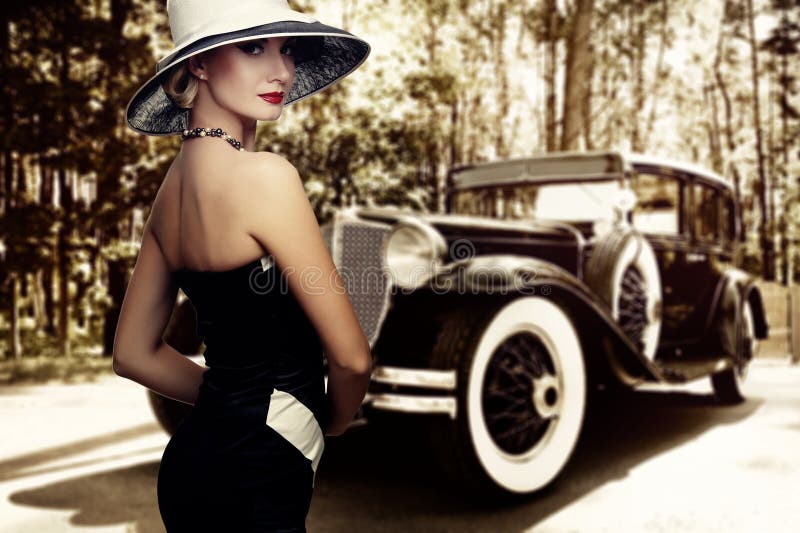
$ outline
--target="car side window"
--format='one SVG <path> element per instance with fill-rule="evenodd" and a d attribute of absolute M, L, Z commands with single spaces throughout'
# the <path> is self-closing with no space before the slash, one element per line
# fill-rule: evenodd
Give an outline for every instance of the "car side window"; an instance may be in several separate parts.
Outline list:
<path fill-rule="evenodd" d="M 498 218 L 504 218 L 505 208 L 506 203 L 505 196 L 505 192 L 502 187 L 495 188 L 495 197 L 494 210 L 491 216 Z"/>
<path fill-rule="evenodd" d="M 492 204 L 489 197 L 490 190 L 467 190 L 458 192 L 453 195 L 455 208 L 454 213 L 468 213 L 477 216 L 491 216 Z"/>
<path fill-rule="evenodd" d="M 715 241 L 718 235 L 719 217 L 719 207 L 717 190 L 705 184 L 695 182 L 693 186 L 694 216 L 694 232 L 697 239 L 703 241 Z"/>
<path fill-rule="evenodd" d="M 720 206 L 721 210 L 720 223 L 720 234 L 723 240 L 727 243 L 735 241 L 736 237 L 736 228 L 734 204 L 730 192 L 724 190 L 721 194 L 721 199 Z"/>
<path fill-rule="evenodd" d="M 645 233 L 680 235 L 680 183 L 677 179 L 648 173 L 637 172 L 632 175 L 631 183 L 633 191 L 637 197 L 637 201 L 632 213 L 632 223 L 634 227 Z"/>

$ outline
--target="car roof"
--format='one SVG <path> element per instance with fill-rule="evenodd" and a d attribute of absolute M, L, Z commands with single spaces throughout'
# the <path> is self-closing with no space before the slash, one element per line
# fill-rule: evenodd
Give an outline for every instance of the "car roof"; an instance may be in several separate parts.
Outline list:
<path fill-rule="evenodd" d="M 613 178 L 623 174 L 625 167 L 621 154 L 614 152 L 553 152 L 539 155 L 455 166 L 451 172 L 453 181 L 457 188 L 466 188 L 497 183 L 508 183 L 553 180 L 566 180 L 590 176 L 594 178 Z"/>
<path fill-rule="evenodd" d="M 581 178 L 604 179 L 618 177 L 635 165 L 663 167 L 693 174 L 710 183 L 730 189 L 732 185 L 723 177 L 701 166 L 666 158 L 638 153 L 621 151 L 571 151 L 540 154 L 533 156 L 507 159 L 496 161 L 457 165 L 450 171 L 455 188 L 468 188 L 499 183 L 510 184 L 517 182 L 546 181 L 557 181 Z"/>
<path fill-rule="evenodd" d="M 732 184 L 724 177 L 706 168 L 696 164 L 685 162 L 663 157 L 631 152 L 627 153 L 623 152 L 623 156 L 631 165 L 668 167 L 680 171 L 695 175 L 713 184 L 732 189 Z"/>

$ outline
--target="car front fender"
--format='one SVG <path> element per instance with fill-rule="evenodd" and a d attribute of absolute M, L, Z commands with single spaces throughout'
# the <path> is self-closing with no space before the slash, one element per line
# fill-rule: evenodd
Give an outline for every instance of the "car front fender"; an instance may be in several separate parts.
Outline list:
<path fill-rule="evenodd" d="M 426 318 L 433 320 L 440 313 L 457 306 L 473 305 L 478 306 L 485 302 L 499 298 L 508 300 L 528 295 L 549 298 L 560 304 L 571 316 L 581 339 L 589 368 L 596 367 L 604 360 L 608 363 L 605 368 L 610 369 L 619 380 L 628 385 L 665 379 L 659 369 L 639 351 L 614 320 L 607 305 L 580 280 L 567 270 L 546 261 L 526 256 L 500 254 L 476 256 L 451 263 L 438 269 L 429 280 L 412 291 L 404 291 L 396 297 L 389 321 L 404 324 L 396 333 Z"/>

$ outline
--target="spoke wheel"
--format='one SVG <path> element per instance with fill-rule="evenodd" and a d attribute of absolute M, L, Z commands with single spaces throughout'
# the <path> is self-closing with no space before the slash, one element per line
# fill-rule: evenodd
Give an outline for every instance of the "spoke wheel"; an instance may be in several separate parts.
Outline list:
<path fill-rule="evenodd" d="M 617 306 L 619 313 L 618 320 L 623 331 L 636 343 L 640 350 L 644 349 L 644 343 L 643 336 L 648 323 L 647 314 L 647 294 L 644 277 L 635 265 L 631 264 L 626 268 L 622 277 L 621 288 L 618 295 Z"/>
<path fill-rule="evenodd" d="M 586 376 L 581 344 L 570 317 L 553 299 L 536 296 L 522 296 L 510 301 L 481 308 L 456 309 L 446 316 L 430 360 L 435 368 L 457 369 L 456 420 L 431 417 L 428 435 L 436 461 L 457 485 L 472 494 L 491 495 L 527 494 L 541 489 L 553 481 L 562 470 L 572 453 L 582 426 L 586 397 Z"/>
<path fill-rule="evenodd" d="M 518 333 L 506 339 L 493 354 L 484 380 L 482 405 L 484 420 L 494 443 L 507 454 L 535 453 L 537 445 L 544 441 L 555 426 L 554 420 L 558 418 L 561 405 L 562 384 L 552 359 L 539 338 L 529 333 Z"/>
<path fill-rule="evenodd" d="M 654 361 L 658 347 L 662 321 L 662 292 L 660 272 L 656 256 L 650 244 L 644 236 L 629 228 L 615 228 L 594 243 L 584 269 L 584 281 L 609 308 L 610 314 L 629 339 L 649 361 Z"/>

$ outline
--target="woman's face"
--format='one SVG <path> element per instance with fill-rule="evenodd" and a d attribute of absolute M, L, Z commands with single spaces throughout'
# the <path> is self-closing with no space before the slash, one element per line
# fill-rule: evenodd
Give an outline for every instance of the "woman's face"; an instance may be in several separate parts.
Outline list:
<path fill-rule="evenodd" d="M 216 104 L 241 116 L 261 120 L 274 120 L 278 118 L 292 85 L 295 73 L 294 50 L 295 37 L 271 37 L 233 43 L 213 49 L 203 56 L 199 68 L 192 69 L 196 76 L 205 76 L 199 80 L 204 85 Z M 277 97 L 269 97 L 267 93 L 283 93 Z"/>

